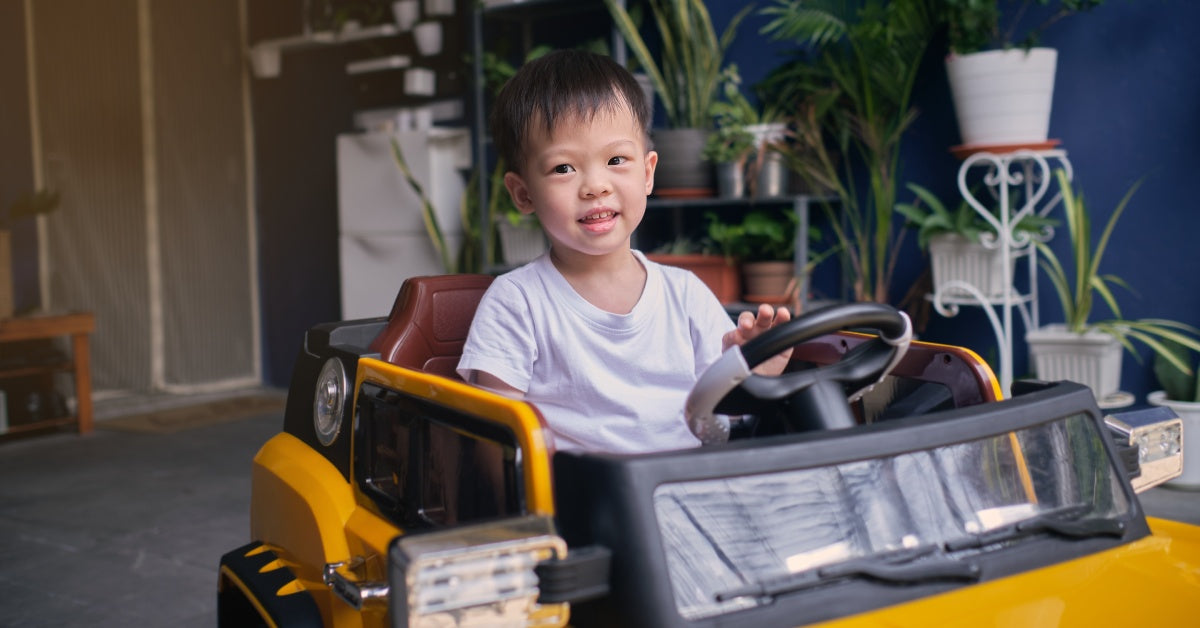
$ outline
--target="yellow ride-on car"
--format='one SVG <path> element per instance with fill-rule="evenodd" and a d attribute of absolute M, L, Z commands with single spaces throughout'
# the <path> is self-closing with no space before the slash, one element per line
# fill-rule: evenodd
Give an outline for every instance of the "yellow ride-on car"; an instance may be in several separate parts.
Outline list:
<path fill-rule="evenodd" d="M 688 403 L 689 422 L 706 447 L 640 455 L 557 452 L 537 408 L 461 382 L 452 372 L 477 303 L 491 278 L 459 275 L 408 280 L 389 317 L 320 325 L 308 331 L 292 378 L 282 432 L 268 440 L 254 459 L 250 543 L 221 557 L 219 584 L 220 625 L 319 626 L 645 626 L 654 627 L 844 625 L 1172 626 L 1193 624 L 1200 615 L 1200 527 L 1145 517 L 1136 492 L 1175 476 L 1181 469 L 1181 423 L 1159 409 L 1103 417 L 1088 389 L 1069 383 L 1019 382 L 1003 401 L 992 372 L 975 354 L 959 348 L 909 341 L 906 319 L 886 306 L 856 304 L 809 312 L 728 353 L 701 378 Z M 754 364 L 793 344 L 796 348 L 788 371 L 774 378 L 750 374 Z"/>

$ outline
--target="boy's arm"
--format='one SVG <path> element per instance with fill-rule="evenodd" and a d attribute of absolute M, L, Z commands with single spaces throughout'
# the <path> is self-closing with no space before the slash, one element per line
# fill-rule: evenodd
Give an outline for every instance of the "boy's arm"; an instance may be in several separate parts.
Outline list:
<path fill-rule="evenodd" d="M 516 399 L 522 399 L 524 396 L 524 392 L 508 384 L 499 378 L 487 372 L 474 369 L 471 383 L 509 397 Z"/>
<path fill-rule="evenodd" d="M 781 307 L 777 310 L 768 304 L 760 304 L 757 314 L 749 312 L 743 312 L 739 315 L 736 328 L 724 334 L 722 341 L 722 351 L 736 345 L 740 346 L 776 325 L 788 322 L 791 318 L 790 311 L 785 307 Z M 754 369 L 755 373 L 762 375 L 776 375 L 782 373 L 792 356 L 792 347 L 764 362 Z"/>

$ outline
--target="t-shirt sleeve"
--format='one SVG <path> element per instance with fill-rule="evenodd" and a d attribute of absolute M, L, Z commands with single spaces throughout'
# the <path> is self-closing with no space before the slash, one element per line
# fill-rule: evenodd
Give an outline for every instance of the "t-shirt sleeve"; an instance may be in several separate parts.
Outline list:
<path fill-rule="evenodd" d="M 486 372 L 523 392 L 528 392 L 532 374 L 532 366 L 537 356 L 533 327 L 529 318 L 530 308 L 525 294 L 516 283 L 499 277 L 489 288 L 483 297 L 474 316 L 457 370 L 458 374 L 466 381 L 471 381 L 474 370 Z"/>

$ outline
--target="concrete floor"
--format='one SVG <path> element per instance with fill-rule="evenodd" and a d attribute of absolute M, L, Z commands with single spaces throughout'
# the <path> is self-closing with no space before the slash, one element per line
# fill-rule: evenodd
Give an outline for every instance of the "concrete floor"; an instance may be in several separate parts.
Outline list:
<path fill-rule="evenodd" d="M 259 447 L 282 427 L 282 416 L 278 413 L 170 434 L 147 434 L 101 430 L 82 438 L 68 433 L 0 443 L 0 627 L 110 627 L 149 626 L 208 627 L 215 626 L 217 566 L 222 553 L 248 542 L 251 459 Z"/>
<path fill-rule="evenodd" d="M 0 443 L 0 626 L 49 627 L 214 626 L 217 568 L 220 555 L 248 541 L 249 476 L 251 459 L 261 444 L 281 428 L 282 416 L 273 414 L 170 434 L 160 435 L 100 430 L 86 437 L 64 434 Z M 1143 504 L 1151 515 L 1200 524 L 1200 493 L 1159 487 L 1143 495 Z"/>

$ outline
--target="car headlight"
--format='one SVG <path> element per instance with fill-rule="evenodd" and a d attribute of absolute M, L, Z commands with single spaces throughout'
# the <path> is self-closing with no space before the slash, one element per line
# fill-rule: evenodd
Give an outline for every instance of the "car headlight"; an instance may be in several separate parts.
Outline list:
<path fill-rule="evenodd" d="M 390 590 L 392 623 L 396 627 L 517 626 L 562 626 L 567 623 L 569 604 L 538 604 L 539 589 L 535 566 L 545 560 L 566 557 L 567 545 L 554 532 L 550 518 L 533 516 L 512 520 L 398 537 L 390 551 Z"/>
<path fill-rule="evenodd" d="M 1134 490 L 1139 493 L 1181 475 L 1183 462 L 1183 422 L 1171 409 L 1164 407 L 1146 409 L 1106 416 L 1105 421 L 1110 430 L 1119 436 L 1123 445 L 1137 449 L 1137 469 L 1140 473 L 1131 479 Z"/>
<path fill-rule="evenodd" d="M 349 384 L 345 369 L 341 361 L 336 358 L 331 358 L 324 363 L 319 375 L 314 396 L 313 413 L 314 428 L 318 439 L 322 445 L 329 446 L 336 440 L 342 424 L 346 397 L 348 393 Z"/>

